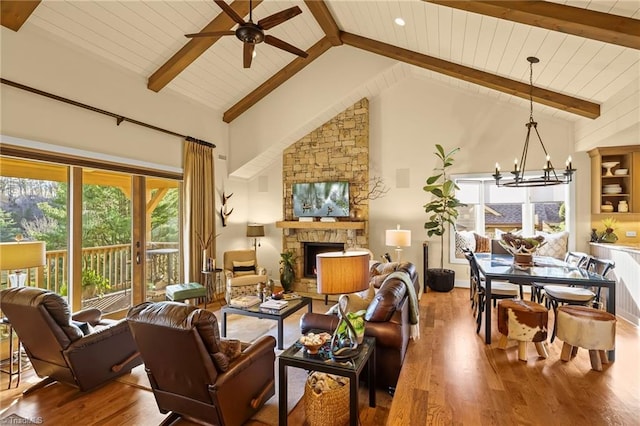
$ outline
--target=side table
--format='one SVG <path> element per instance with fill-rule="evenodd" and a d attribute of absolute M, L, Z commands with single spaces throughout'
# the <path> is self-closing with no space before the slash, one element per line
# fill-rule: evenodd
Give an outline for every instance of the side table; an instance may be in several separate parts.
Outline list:
<path fill-rule="evenodd" d="M 18 376 L 17 377 L 16 387 L 18 387 L 20 382 L 21 376 L 21 344 L 17 332 L 15 335 L 18 340 L 17 345 L 18 345 L 17 352 L 17 367 L 14 366 L 13 358 L 14 356 L 14 346 L 13 342 L 14 338 L 14 330 L 9 319 L 5 317 L 0 320 L 0 324 L 9 328 L 9 365 L 8 370 L 0 369 L 0 372 L 4 373 L 9 375 L 9 381 L 7 389 L 10 389 L 12 385 L 14 376 Z"/>
<path fill-rule="evenodd" d="M 337 362 L 332 360 L 328 351 L 328 342 L 314 355 L 308 354 L 303 345 L 298 341 L 288 348 L 278 356 L 278 372 L 279 426 L 286 426 L 288 413 L 287 400 L 287 367 L 294 367 L 310 371 L 318 371 L 348 377 L 350 381 L 350 394 L 349 398 L 350 414 L 350 426 L 357 426 L 359 422 L 359 402 L 358 398 L 359 376 L 366 364 L 368 369 L 369 407 L 376 407 L 376 402 L 375 341 L 374 337 L 365 336 L 363 342 L 360 346 L 360 352 L 348 362 Z M 321 332 L 319 329 L 313 332 Z"/>
<path fill-rule="evenodd" d="M 221 288 L 221 280 L 220 275 L 223 269 L 219 268 L 215 268 L 214 270 L 206 271 L 201 271 L 204 278 L 204 285 L 207 290 L 207 297 L 208 301 L 217 300 L 217 295 L 224 292 Z"/>

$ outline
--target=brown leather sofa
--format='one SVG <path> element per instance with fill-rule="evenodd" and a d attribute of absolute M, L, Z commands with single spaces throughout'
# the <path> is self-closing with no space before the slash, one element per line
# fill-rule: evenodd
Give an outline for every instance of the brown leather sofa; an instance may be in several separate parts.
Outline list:
<path fill-rule="evenodd" d="M 371 276 L 372 283 L 378 289 L 374 298 L 369 304 L 365 317 L 365 335 L 376 337 L 376 384 L 381 387 L 395 389 L 410 338 L 409 301 L 406 287 L 400 279 L 395 278 L 385 279 L 388 274 Z M 333 332 L 338 322 L 338 316 L 314 313 L 305 313 L 300 320 L 301 330 L 304 335 L 314 329 Z M 394 263 L 387 264 L 381 263 L 371 266 L 379 272 L 386 270 L 403 271 L 409 275 L 417 297 L 420 287 L 417 273 L 414 265 L 408 262 Z"/>
<path fill-rule="evenodd" d="M 174 302 L 145 302 L 130 309 L 127 319 L 145 364 L 145 368 L 158 406 L 161 413 L 172 412 L 162 424 L 169 424 L 181 417 L 189 417 L 212 425 L 242 425 L 275 393 L 274 364 L 276 339 L 271 336 L 263 336 L 250 345 L 238 343 L 233 354 L 229 353 L 233 342 L 221 341 L 216 317 L 213 313 L 196 307 Z"/>
<path fill-rule="evenodd" d="M 57 294 L 46 290 L 31 287 L 7 288 L 0 293 L 0 308 L 17 333 L 37 375 L 44 379 L 25 391 L 25 394 L 57 381 L 73 385 L 83 391 L 88 391 L 112 379 L 129 372 L 134 367 L 142 363 L 127 323 L 123 320 L 118 321 L 101 319 L 101 312 L 96 309 L 89 309 L 71 315 L 67 301 Z"/>

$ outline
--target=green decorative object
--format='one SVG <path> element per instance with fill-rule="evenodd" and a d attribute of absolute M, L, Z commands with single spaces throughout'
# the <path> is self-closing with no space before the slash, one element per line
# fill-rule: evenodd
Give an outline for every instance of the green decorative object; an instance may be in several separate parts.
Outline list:
<path fill-rule="evenodd" d="M 615 243 L 618 239 L 617 235 L 615 233 L 611 232 L 609 233 L 605 232 L 600 238 L 600 242 L 605 243 Z"/>
<path fill-rule="evenodd" d="M 296 254 L 294 250 L 288 250 L 288 251 L 281 253 L 280 267 L 280 282 L 285 292 L 288 293 L 292 291 L 295 278 L 295 265 L 297 258 Z"/>

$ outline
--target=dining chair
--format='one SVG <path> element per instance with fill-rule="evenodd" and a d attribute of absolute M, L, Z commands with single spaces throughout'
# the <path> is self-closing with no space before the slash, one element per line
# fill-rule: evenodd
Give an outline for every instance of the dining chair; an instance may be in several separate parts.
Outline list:
<path fill-rule="evenodd" d="M 602 259 L 591 256 L 589 256 L 587 260 L 585 268 L 590 272 L 600 275 L 605 278 L 607 274 L 615 268 L 615 261 L 607 259 Z M 596 294 L 595 303 L 599 304 L 600 302 L 601 287 L 598 287 Z"/>
<path fill-rule="evenodd" d="M 552 333 L 550 342 L 554 342 L 557 331 L 557 313 L 559 305 L 580 305 L 587 306 L 591 305 L 598 295 L 588 288 L 562 285 L 544 285 L 540 293 L 545 299 L 554 311 L 554 327 Z M 566 262 L 583 269 L 588 269 L 589 262 L 594 258 L 583 253 L 568 252 L 565 258 Z M 597 270 L 602 264 L 599 260 L 593 264 L 592 269 Z M 607 273 L 610 267 L 606 267 L 607 271 Z M 606 266 L 602 266 L 603 270 Z"/>
<path fill-rule="evenodd" d="M 564 259 L 564 262 L 570 265 L 578 267 L 585 268 L 590 257 L 589 255 L 583 252 L 567 252 Z M 544 284 L 543 284 L 534 281 L 531 285 L 531 301 L 535 301 L 541 303 L 544 297 Z M 546 308 L 549 308 L 548 304 Z"/>
<path fill-rule="evenodd" d="M 464 248 L 463 252 L 470 265 L 470 280 L 472 299 L 472 306 L 473 312 L 476 317 L 477 328 L 476 333 L 479 333 L 481 327 L 483 314 L 485 307 L 486 289 L 484 281 L 480 275 L 479 269 L 476 260 L 472 251 Z M 506 282 L 492 281 L 491 297 L 496 307 L 496 300 L 501 299 L 517 299 L 521 293 L 518 285 Z"/>

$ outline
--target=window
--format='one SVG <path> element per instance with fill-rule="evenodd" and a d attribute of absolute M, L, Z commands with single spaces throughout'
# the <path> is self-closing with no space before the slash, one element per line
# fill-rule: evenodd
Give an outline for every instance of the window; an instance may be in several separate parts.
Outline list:
<path fill-rule="evenodd" d="M 526 188 L 498 187 L 490 176 L 457 175 L 452 177 L 460 189 L 457 192 L 457 198 L 468 206 L 459 209 L 459 215 L 456 225 L 457 231 L 466 231 L 494 239 L 499 237 L 503 232 L 520 232 L 524 235 L 534 235 L 539 232 L 552 233 L 562 231 L 570 231 L 572 221 L 571 216 L 574 184 Z M 463 256 L 456 254 L 456 232 L 450 232 L 450 259 L 453 264 L 466 262 Z"/>
<path fill-rule="evenodd" d="M 67 165 L 64 155 L 47 155 L 59 164 L 25 158 L 31 155 L 42 158 L 37 151 L 29 151 L 24 157 L 0 156 L 0 241 L 12 241 L 20 233 L 25 239 L 44 241 L 46 245 L 46 267 L 29 269 L 27 285 L 49 289 L 67 298 L 74 311 L 95 306 L 107 314 L 125 310 L 140 297 L 164 299 L 164 286 L 181 281 L 180 252 L 179 240 L 181 232 L 179 216 L 180 182 L 177 178 L 157 177 L 141 177 L 149 170 L 140 170 L 122 165 L 113 166 L 120 171 L 103 170 L 104 164 L 89 160 L 81 164 Z M 148 267 L 152 263 L 137 255 L 142 244 L 171 255 L 159 256 L 153 264 L 155 270 Z M 0 288 L 7 287 L 7 271 L 0 271 Z M 143 231 L 134 218 L 146 216 L 147 229 Z M 144 180 L 144 191 L 137 190 L 133 182 Z M 134 279 L 136 270 L 140 270 L 138 279 Z M 82 181 L 81 187 L 71 183 Z M 69 162 L 80 161 L 69 157 Z"/>

